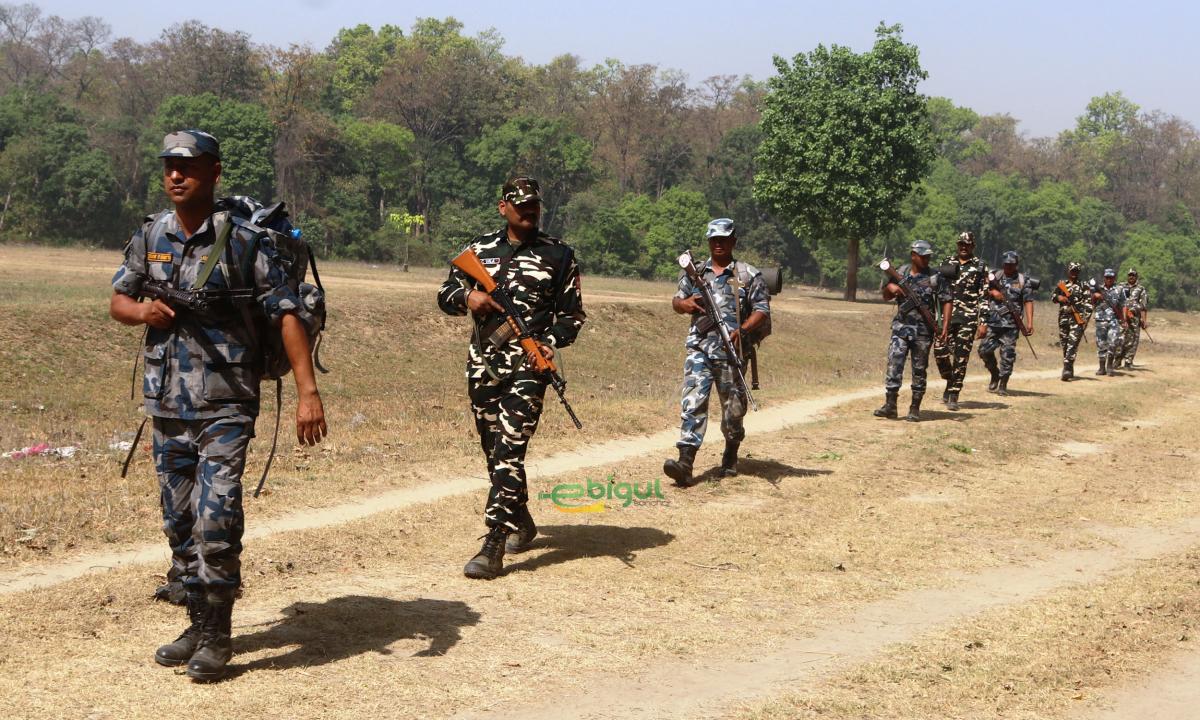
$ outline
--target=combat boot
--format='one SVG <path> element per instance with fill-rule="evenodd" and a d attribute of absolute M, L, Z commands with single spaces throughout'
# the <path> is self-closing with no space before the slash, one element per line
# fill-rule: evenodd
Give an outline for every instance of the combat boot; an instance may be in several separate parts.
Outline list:
<path fill-rule="evenodd" d="M 947 409 L 951 411 L 958 411 L 960 408 L 958 400 L 959 396 L 959 391 L 951 392 L 946 405 Z"/>
<path fill-rule="evenodd" d="M 198 645 L 187 666 L 187 675 L 197 681 L 208 682 L 219 680 L 224 674 L 227 665 L 232 656 L 231 627 L 231 620 L 234 598 L 232 591 L 214 591 L 207 594 L 207 606 Z"/>
<path fill-rule="evenodd" d="M 1069 368 L 1069 364 L 1065 361 L 1064 361 L 1060 379 L 1065 382 L 1071 379 L 1072 374 Z"/>
<path fill-rule="evenodd" d="M 1107 356 L 1107 374 L 1111 376 L 1116 374 L 1115 370 L 1118 364 L 1114 355 L 1111 354 Z"/>
<path fill-rule="evenodd" d="M 685 445 L 678 448 L 679 456 L 677 460 L 668 459 L 664 462 L 663 472 L 674 481 L 676 485 L 685 487 L 691 485 L 693 478 L 693 466 L 698 447 Z"/>
<path fill-rule="evenodd" d="M 995 394 L 1002 396 L 1008 396 L 1007 385 L 1010 376 L 1005 375 L 1000 377 L 997 389 Z"/>
<path fill-rule="evenodd" d="M 507 533 L 503 527 L 492 527 L 484 537 L 484 542 L 479 553 L 470 560 L 463 569 L 466 577 L 474 579 L 493 579 L 502 573 Z"/>
<path fill-rule="evenodd" d="M 519 530 L 508 535 L 505 544 L 505 552 L 511 554 L 516 554 L 527 551 L 538 533 L 537 527 L 527 505 L 522 505 L 517 514 L 516 520 Z"/>
<path fill-rule="evenodd" d="M 988 387 L 988 392 L 995 392 L 999 384 L 1000 374 L 995 357 L 991 355 L 986 356 L 981 356 L 985 366 L 990 375 L 990 379 Z"/>
<path fill-rule="evenodd" d="M 1066 371 L 1069 379 L 1074 379 L 1074 360 L 1072 360 L 1067 363 Z"/>
<path fill-rule="evenodd" d="M 1107 375 L 1107 361 L 1106 357 L 1102 356 L 1099 359 L 1099 368 L 1096 374 L 1102 376 Z"/>
<path fill-rule="evenodd" d="M 909 409 L 905 419 L 910 422 L 920 422 L 920 407 L 924 393 L 913 393 L 911 400 Z"/>
<path fill-rule="evenodd" d="M 951 393 L 948 385 L 943 394 L 941 400 L 944 404 L 948 404 Z"/>
<path fill-rule="evenodd" d="M 727 441 L 722 455 L 721 466 L 721 475 L 725 477 L 733 477 L 738 474 L 737 469 L 738 451 L 741 443 Z"/>
<path fill-rule="evenodd" d="M 203 590 L 199 588 L 186 590 L 185 601 L 190 624 L 176 640 L 157 649 L 155 655 L 155 660 L 158 664 L 169 667 L 175 667 L 187 664 L 195 652 L 201 637 L 203 624 L 207 610 L 207 604 Z"/>
<path fill-rule="evenodd" d="M 880 417 L 894 419 L 897 417 L 897 392 L 888 391 L 885 395 L 885 404 L 873 412 L 876 417 Z"/>

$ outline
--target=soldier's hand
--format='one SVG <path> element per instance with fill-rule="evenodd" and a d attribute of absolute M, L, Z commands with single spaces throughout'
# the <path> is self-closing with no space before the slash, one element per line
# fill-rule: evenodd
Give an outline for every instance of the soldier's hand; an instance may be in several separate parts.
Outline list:
<path fill-rule="evenodd" d="M 1146 329 L 1147 325 L 1145 321 L 1139 321 L 1139 327 L 1142 329 Z"/>
<path fill-rule="evenodd" d="M 479 315 L 485 315 L 492 312 L 503 313 L 503 308 L 490 294 L 477 290 L 471 290 L 468 294 L 466 300 L 468 309 L 474 314 Z"/>
<path fill-rule="evenodd" d="M 297 440 L 303 445 L 317 445 L 328 432 L 323 409 L 323 404 L 318 392 L 314 390 L 310 393 L 305 393 L 300 396 L 297 409 L 296 422 Z"/>
<path fill-rule="evenodd" d="M 693 295 L 685 298 L 680 299 L 678 304 L 680 309 L 685 313 L 698 313 L 704 311 L 697 299 Z"/>
<path fill-rule="evenodd" d="M 171 327 L 176 313 L 170 306 L 158 299 L 154 299 L 152 302 L 142 304 L 143 322 L 148 325 L 157 329 L 167 329 Z"/>
<path fill-rule="evenodd" d="M 539 342 L 538 345 L 544 359 L 550 361 L 552 361 L 555 355 L 554 349 L 552 346 Z M 526 359 L 531 368 L 537 368 L 539 364 L 539 359 L 534 356 L 534 353 L 527 353 Z"/>
<path fill-rule="evenodd" d="M 885 289 L 891 298 L 894 298 L 903 294 L 903 290 L 900 286 L 893 282 L 889 282 L 885 287 Z"/>
<path fill-rule="evenodd" d="M 949 334 L 948 330 L 942 330 L 937 336 L 937 343 L 942 346 L 945 346 L 949 339 Z"/>
<path fill-rule="evenodd" d="M 987 326 L 984 324 L 980 324 L 976 332 L 976 340 L 982 339 L 986 336 L 987 332 Z"/>

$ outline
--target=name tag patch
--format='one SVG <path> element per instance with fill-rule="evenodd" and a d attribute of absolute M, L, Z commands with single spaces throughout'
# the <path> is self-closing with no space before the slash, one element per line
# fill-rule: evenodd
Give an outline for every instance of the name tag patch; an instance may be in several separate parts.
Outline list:
<path fill-rule="evenodd" d="M 169 263 L 173 261 L 173 255 L 170 253 L 147 252 L 147 262 L 158 262 Z"/>
<path fill-rule="evenodd" d="M 482 264 L 486 266 L 499 265 L 501 262 L 501 258 L 496 258 L 481 258 Z"/>

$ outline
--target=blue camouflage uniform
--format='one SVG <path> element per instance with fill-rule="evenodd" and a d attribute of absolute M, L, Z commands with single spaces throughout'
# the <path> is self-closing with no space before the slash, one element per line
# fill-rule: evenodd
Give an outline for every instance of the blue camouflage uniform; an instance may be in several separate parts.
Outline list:
<path fill-rule="evenodd" d="M 148 219 L 126 244 L 124 261 L 111 280 L 115 291 L 138 299 L 147 280 L 165 281 L 177 289 L 191 290 L 224 222 L 233 222 L 227 252 L 204 285 L 205 292 L 253 287 L 253 299 L 239 306 L 228 300 L 200 313 L 179 308 L 170 329 L 147 328 L 143 357 L 145 366 L 143 384 L 145 413 L 152 418 L 154 457 L 160 484 L 164 532 L 172 549 L 172 570 L 186 586 L 200 586 L 217 591 L 235 589 L 240 585 L 240 551 L 244 525 L 241 479 L 247 450 L 259 409 L 259 383 L 263 369 L 254 333 L 246 321 L 263 317 L 277 327 L 285 314 L 294 313 L 309 327 L 319 324 L 289 286 L 278 253 L 264 231 L 225 211 L 213 214 L 194 235 L 188 238 L 171 210 Z"/>
<path fill-rule="evenodd" d="M 1008 303 L 1001 302 L 989 297 L 989 312 L 986 320 L 987 332 L 978 348 L 979 356 L 989 368 L 996 364 L 995 353 L 999 350 L 999 361 L 998 365 L 1000 376 L 1006 378 L 1012 374 L 1015 363 L 1019 330 L 1010 310 L 1009 304 L 1019 312 L 1024 313 L 1024 303 L 1034 301 L 1033 290 L 1028 287 L 1028 277 L 1019 272 L 1011 276 L 999 271 L 995 278 L 996 283 L 1004 294 Z"/>
<path fill-rule="evenodd" d="M 898 392 L 902 384 L 904 369 L 907 359 L 911 357 L 911 390 L 914 396 L 923 395 L 925 391 L 930 350 L 933 342 L 933 333 L 923 319 L 919 309 L 907 300 L 904 295 L 896 296 L 897 312 L 892 319 L 887 368 L 885 372 L 885 391 L 890 394 Z M 935 317 L 942 306 L 952 298 L 951 287 L 935 272 L 915 272 L 909 263 L 897 269 L 898 275 Z M 881 291 L 890 281 L 885 277 L 880 287 Z"/>
<path fill-rule="evenodd" d="M 1125 286 L 1114 284 L 1113 288 L 1106 288 L 1099 283 L 1094 290 L 1105 297 L 1095 304 L 1095 338 L 1099 360 L 1103 364 L 1111 356 L 1116 357 L 1121 351 L 1123 343 L 1122 327 L 1120 317 L 1124 310 L 1127 298 Z"/>
<path fill-rule="evenodd" d="M 745 434 L 742 420 L 747 410 L 747 401 L 735 388 L 733 369 L 728 360 L 719 332 L 715 326 L 702 336 L 694 320 L 685 342 L 684 378 L 681 403 L 681 436 L 676 447 L 700 447 L 707 429 L 709 399 L 715 381 L 722 408 L 721 431 L 727 443 L 740 443 Z M 710 286 L 720 316 L 730 334 L 739 328 L 738 307 L 742 308 L 743 320 L 755 311 L 770 315 L 768 287 L 760 271 L 752 265 L 735 260 L 719 274 L 715 274 L 710 257 L 700 270 L 700 275 Z M 677 298 L 700 297 L 700 292 L 685 272 L 678 282 Z"/>

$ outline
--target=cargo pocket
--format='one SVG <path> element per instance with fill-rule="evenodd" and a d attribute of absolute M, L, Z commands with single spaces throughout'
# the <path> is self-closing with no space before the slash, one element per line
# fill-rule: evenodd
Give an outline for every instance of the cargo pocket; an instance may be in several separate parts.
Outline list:
<path fill-rule="evenodd" d="M 162 397 L 164 390 L 164 383 L 167 364 L 166 359 L 166 343 L 161 343 L 149 347 L 143 352 L 144 368 L 143 390 L 145 398 L 158 399 Z"/>
<path fill-rule="evenodd" d="M 246 346 L 221 343 L 211 344 L 211 356 L 206 359 L 204 378 L 204 399 L 211 402 L 253 399 L 257 394 L 255 371 L 253 360 Z"/>

